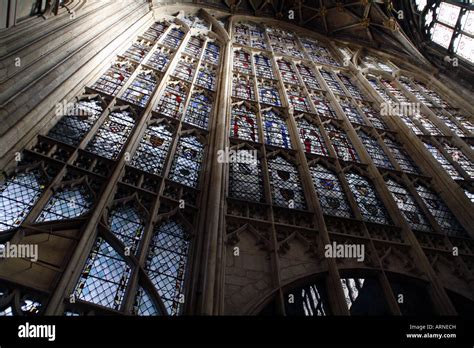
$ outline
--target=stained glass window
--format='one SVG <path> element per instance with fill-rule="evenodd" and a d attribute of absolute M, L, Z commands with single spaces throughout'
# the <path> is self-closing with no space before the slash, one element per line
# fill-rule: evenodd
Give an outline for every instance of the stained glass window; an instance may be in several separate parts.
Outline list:
<path fill-rule="evenodd" d="M 214 91 L 216 90 L 216 69 L 211 66 L 213 65 L 204 65 L 199 68 L 198 75 L 196 81 L 196 85 L 205 88 L 209 90 Z"/>
<path fill-rule="evenodd" d="M 425 128 L 429 135 L 435 135 L 433 136 L 441 135 L 443 135 L 442 134 L 438 128 L 424 115 L 418 114 L 417 113 L 414 117 L 414 119 L 421 123 L 421 125 Z"/>
<path fill-rule="evenodd" d="M 470 200 L 473 204 L 474 202 L 474 193 L 469 191 L 470 190 L 465 189 L 467 190 L 464 190 L 465 194 Z"/>
<path fill-rule="evenodd" d="M 369 83 L 376 91 L 386 102 L 391 103 L 392 101 L 391 97 L 388 94 L 379 84 L 377 78 L 374 77 L 370 75 L 367 78 L 367 79 Z"/>
<path fill-rule="evenodd" d="M 273 110 L 266 110 L 262 112 L 263 124 L 264 124 L 265 144 L 281 147 L 287 148 L 291 148 L 291 143 L 287 124 L 283 117 Z"/>
<path fill-rule="evenodd" d="M 193 93 L 191 97 L 185 113 L 184 121 L 190 124 L 192 124 L 203 129 L 207 129 L 212 107 L 212 100 L 210 96 L 203 92 L 196 91 L 198 92 Z"/>
<path fill-rule="evenodd" d="M 375 111 L 371 104 L 367 103 L 362 103 L 361 108 L 365 115 L 369 120 L 371 123 L 373 127 L 381 129 L 388 129 L 384 121 L 383 122 L 379 113 Z"/>
<path fill-rule="evenodd" d="M 391 179 L 386 180 L 387 187 L 396 203 L 398 207 L 409 224 L 413 229 L 423 231 L 431 231 L 431 227 L 429 223 L 412 196 L 406 189 L 406 188 L 397 182 Z"/>
<path fill-rule="evenodd" d="M 400 119 L 417 135 L 423 135 L 423 133 L 420 129 L 408 116 L 404 115 L 399 115 Z"/>
<path fill-rule="evenodd" d="M 421 102 L 427 106 L 431 107 L 433 105 L 419 90 L 412 86 L 411 82 L 408 78 L 402 77 L 400 77 L 399 82 Z"/>
<path fill-rule="evenodd" d="M 380 81 L 395 98 L 399 103 L 410 103 L 410 101 L 402 92 L 397 85 L 395 81 L 389 81 L 384 79 L 380 79 Z"/>
<path fill-rule="evenodd" d="M 324 126 L 328 134 L 328 136 L 338 157 L 339 158 L 346 161 L 353 161 L 358 162 L 360 161 L 359 157 L 356 152 L 356 151 L 345 132 L 331 124 L 325 124 Z"/>
<path fill-rule="evenodd" d="M 146 64 L 155 69 L 161 71 L 165 71 L 170 61 L 171 53 L 172 52 L 168 49 L 163 48 L 156 51 L 155 51 L 147 61 Z"/>
<path fill-rule="evenodd" d="M 376 223 L 385 224 L 389 224 L 389 218 L 386 212 L 383 204 L 378 196 L 372 183 L 360 175 L 354 172 L 346 173 L 346 178 L 349 184 L 349 186 L 355 198 L 361 213 L 364 220 Z"/>
<path fill-rule="evenodd" d="M 168 27 L 167 23 L 163 23 L 155 22 L 142 36 L 151 41 L 157 41 L 162 36 L 164 32 Z"/>
<path fill-rule="evenodd" d="M 303 46 L 308 53 L 309 56 L 314 62 L 326 64 L 339 66 L 339 63 L 335 61 L 328 49 L 315 40 L 307 38 L 303 38 L 302 41 Z"/>
<path fill-rule="evenodd" d="M 83 100 L 76 102 L 71 110 L 66 111 L 62 118 L 59 121 L 48 133 L 48 137 L 55 139 L 74 146 L 76 147 L 97 120 L 103 111 L 103 108 L 99 99 L 93 99 L 91 100 Z"/>
<path fill-rule="evenodd" d="M 298 118 L 297 123 L 299 134 L 300 139 L 305 149 L 305 152 L 310 153 L 321 155 L 328 156 L 328 152 L 320 131 L 317 126 L 310 123 L 303 117 L 299 119 Z"/>
<path fill-rule="evenodd" d="M 142 237 L 144 226 L 144 219 L 143 215 L 139 210 L 134 202 L 130 202 L 124 205 L 119 205 L 113 208 L 110 212 L 108 222 L 111 232 L 123 243 L 125 247 L 129 247 L 132 252 L 137 252 L 138 246 Z"/>
<path fill-rule="evenodd" d="M 172 75 L 177 77 L 188 82 L 191 82 L 193 78 L 195 70 L 195 64 L 194 60 L 186 56 L 182 56 L 178 63 L 177 64 L 172 74 Z"/>
<path fill-rule="evenodd" d="M 260 80 L 258 84 L 259 95 L 261 104 L 262 103 L 280 107 L 281 105 L 282 107 L 280 96 L 278 89 L 275 84 L 267 80 Z"/>
<path fill-rule="evenodd" d="M 114 97 L 118 93 L 120 89 L 128 79 L 135 69 L 136 65 L 126 59 L 118 58 L 107 71 L 97 81 L 92 87 L 94 89 L 108 94 Z"/>
<path fill-rule="evenodd" d="M 474 165 L 464 154 L 460 149 L 455 146 L 452 146 L 444 142 L 443 146 L 446 151 L 451 157 L 453 161 L 458 163 L 466 172 L 470 178 L 474 178 Z"/>
<path fill-rule="evenodd" d="M 365 122 L 363 118 L 359 113 L 359 112 L 349 101 L 344 99 L 339 99 L 339 103 L 349 121 L 353 123 L 355 123 L 365 125 Z"/>
<path fill-rule="evenodd" d="M 117 310 L 121 309 L 128 281 L 130 277 L 131 271 L 130 267 L 120 254 L 115 251 L 103 238 L 98 237 L 90 253 L 75 289 L 74 294 L 77 299 Z"/>
<path fill-rule="evenodd" d="M 241 149 L 243 150 L 236 150 L 236 157 L 239 158 L 245 159 L 241 161 L 232 161 L 230 164 L 230 172 L 229 176 L 230 180 L 229 185 L 229 193 L 231 197 L 246 200 L 261 202 L 263 199 L 263 184 L 260 160 L 252 153 L 248 150 Z M 254 160 L 247 160 L 247 159 L 253 159 Z"/>
<path fill-rule="evenodd" d="M 440 198 L 437 194 L 428 188 L 422 185 L 416 186 L 416 190 L 423 201 L 426 205 L 428 209 L 435 219 L 442 230 L 451 236 L 459 236 L 463 237 L 464 233 L 463 229 L 452 213 L 446 205 Z"/>
<path fill-rule="evenodd" d="M 364 99 L 363 95 L 361 91 L 351 80 L 347 75 L 340 73 L 338 74 L 337 74 L 339 78 L 343 84 L 349 92 L 350 95 L 358 99 Z"/>
<path fill-rule="evenodd" d="M 251 46 L 254 48 L 265 50 L 268 50 L 268 47 L 266 42 L 264 38 L 262 37 L 251 37 Z"/>
<path fill-rule="evenodd" d="M 304 55 L 299 47 L 297 43 L 294 39 L 288 38 L 284 38 L 283 41 L 285 46 L 286 52 L 287 50 L 288 55 L 298 58 L 304 58 Z"/>
<path fill-rule="evenodd" d="M 425 84 L 419 81 L 414 81 L 414 82 L 422 92 L 429 96 L 431 99 L 433 101 L 438 105 L 444 108 L 445 108 L 449 106 L 438 93 L 431 89 Z"/>
<path fill-rule="evenodd" d="M 129 111 L 113 111 L 107 118 L 97 132 L 92 140 L 85 149 L 89 151 L 110 159 L 116 159 L 123 147 L 128 137 L 135 125 L 135 121 Z"/>
<path fill-rule="evenodd" d="M 184 108 L 184 104 L 187 96 L 187 91 L 184 85 L 178 82 L 170 81 L 167 85 L 163 94 L 155 110 L 157 112 L 163 115 L 170 117 L 176 118 L 180 118 Z"/>
<path fill-rule="evenodd" d="M 243 75 L 234 75 L 232 79 L 232 95 L 235 97 L 246 100 L 255 100 L 254 86 L 254 82 L 252 77 L 247 76 Z"/>
<path fill-rule="evenodd" d="M 311 176 L 315 187 L 318 194 L 321 206 L 325 214 L 348 218 L 352 217 L 352 212 L 340 182 L 336 175 L 331 171 L 320 164 L 310 167 Z"/>
<path fill-rule="evenodd" d="M 233 37 L 235 43 L 242 45 L 248 45 L 248 43 L 249 31 L 247 26 L 242 24 L 238 24 L 234 26 L 234 30 Z"/>
<path fill-rule="evenodd" d="M 255 54 L 254 57 L 255 66 L 256 74 L 258 77 L 271 79 L 275 79 L 275 75 L 274 75 L 271 61 L 269 58 L 262 54 Z"/>
<path fill-rule="evenodd" d="M 180 44 L 183 39 L 185 34 L 181 29 L 177 28 L 172 28 L 166 36 L 163 42 L 163 43 L 169 47 L 173 48 L 177 48 Z"/>
<path fill-rule="evenodd" d="M 5 231 L 17 227 L 21 224 L 36 202 L 44 189 L 45 182 L 39 170 L 35 170 L 37 169 L 23 173 L 19 173 L 6 179 L 5 181 L 0 183 L 0 231 Z"/>
<path fill-rule="evenodd" d="M 280 54 L 286 55 L 287 53 L 287 51 L 285 47 L 285 44 L 282 37 L 276 35 L 270 34 L 269 33 L 268 37 L 273 50 L 275 53 Z"/>
<path fill-rule="evenodd" d="M 159 175 L 161 172 L 165 162 L 172 139 L 172 133 L 165 124 L 153 124 L 147 128 L 138 148 L 131 162 L 131 166 L 153 174 Z"/>
<path fill-rule="evenodd" d="M 257 142 L 259 141 L 258 132 L 258 126 L 255 112 L 249 107 L 244 104 L 234 104 L 232 107 L 232 114 L 230 134 L 231 137 Z"/>
<path fill-rule="evenodd" d="M 289 85 L 286 85 L 286 91 L 290 105 L 294 110 L 304 112 L 309 112 L 311 111 L 309 106 L 308 99 L 305 94 L 302 90 Z"/>
<path fill-rule="evenodd" d="M 159 294 L 164 305 L 169 315 L 175 315 L 180 314 L 184 301 L 184 279 L 187 263 L 189 247 L 189 237 L 181 223 L 174 220 L 167 220 L 156 227 L 149 247 L 146 262 L 145 269 L 151 281 Z"/>
<path fill-rule="evenodd" d="M 132 83 L 126 90 L 121 97 L 122 99 L 130 102 L 136 105 L 143 107 L 147 104 L 157 84 L 157 78 L 155 74 L 151 70 L 143 69 L 133 81 Z"/>
<path fill-rule="evenodd" d="M 143 39 L 138 39 L 123 55 L 123 56 L 135 61 L 139 63 L 143 60 L 146 55 L 151 49 L 153 45 L 153 43 L 147 40 Z"/>
<path fill-rule="evenodd" d="M 316 77 L 311 68 L 302 63 L 300 63 L 296 65 L 298 71 L 306 85 L 309 89 L 317 89 L 321 90 L 322 89 Z"/>
<path fill-rule="evenodd" d="M 327 99 L 324 94 L 320 93 L 312 93 L 311 95 L 311 99 L 319 116 L 327 117 L 332 118 L 337 118 L 337 116 L 334 110 Z"/>
<path fill-rule="evenodd" d="M 152 299 L 151 295 L 144 288 L 140 286 L 137 291 L 134 304 L 132 311 L 132 314 L 140 316 L 157 316 L 162 314 L 157 307 Z"/>
<path fill-rule="evenodd" d="M 414 162 L 400 144 L 396 141 L 388 137 L 384 137 L 384 142 L 387 146 L 403 171 L 415 174 L 420 174 L 419 170 Z"/>
<path fill-rule="evenodd" d="M 181 184 L 193 187 L 197 187 L 199 178 L 199 174 L 203 157 L 204 147 L 196 136 L 191 135 L 180 138 L 176 153 L 169 176 L 171 180 L 181 183 Z"/>
<path fill-rule="evenodd" d="M 335 77 L 332 72 L 329 72 L 324 70 L 320 70 L 320 72 L 322 76 L 328 85 L 331 90 L 335 93 L 341 95 L 345 95 L 345 94 Z"/>
<path fill-rule="evenodd" d="M 206 48 L 204 56 L 204 60 L 210 63 L 217 65 L 219 61 L 220 53 L 220 46 L 217 44 L 213 42 L 208 42 Z"/>
<path fill-rule="evenodd" d="M 194 57 L 199 57 L 204 44 L 204 40 L 198 37 L 192 36 L 187 43 L 184 51 Z"/>
<path fill-rule="evenodd" d="M 84 185 L 80 185 L 75 187 L 67 188 L 56 191 L 46 204 L 43 210 L 36 220 L 36 222 L 71 219 L 78 217 L 87 213 L 90 209 L 93 203 L 93 196 L 88 188 Z"/>
<path fill-rule="evenodd" d="M 281 60 L 277 60 L 277 64 L 284 82 L 295 84 L 299 84 L 299 80 L 295 70 L 290 62 L 283 59 L 279 59 Z"/>
<path fill-rule="evenodd" d="M 252 74 L 251 63 L 251 57 L 249 53 L 243 50 L 234 50 L 234 58 L 233 62 L 234 70 L 236 70 L 242 73 L 248 74 Z"/>
<path fill-rule="evenodd" d="M 427 149 L 443 168 L 451 178 L 455 180 L 462 179 L 462 177 L 455 168 L 438 149 L 434 146 L 428 143 L 424 143 L 424 144 Z"/>
<path fill-rule="evenodd" d="M 394 169 L 388 157 L 385 153 L 383 149 L 380 145 L 377 140 L 363 131 L 359 129 L 358 134 L 367 151 L 375 164 L 380 167 L 391 168 L 389 169 Z"/>
<path fill-rule="evenodd" d="M 301 209 L 305 209 L 305 201 L 301 183 L 300 181 L 298 172 L 295 166 L 280 156 L 268 160 L 268 162 L 273 202 L 276 205 L 290 208 Z"/>
<path fill-rule="evenodd" d="M 445 125 L 454 133 L 460 137 L 466 137 L 468 134 L 462 129 L 449 117 L 439 112 L 435 113 L 439 119 L 442 120 Z"/>

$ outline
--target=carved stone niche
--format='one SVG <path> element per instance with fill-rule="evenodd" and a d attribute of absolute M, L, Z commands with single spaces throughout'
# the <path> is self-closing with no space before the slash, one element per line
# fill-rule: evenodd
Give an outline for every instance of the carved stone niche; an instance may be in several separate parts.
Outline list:
<path fill-rule="evenodd" d="M 474 274 L 473 276 L 474 259 L 471 258 L 470 273 L 465 269 L 460 261 L 459 257 L 453 256 L 452 253 L 446 252 L 431 251 L 425 250 L 425 253 L 432 267 L 441 281 L 443 286 L 466 296 L 469 298 L 474 298 L 473 288 L 474 286 Z M 463 258 L 464 263 L 469 270 L 468 262 Z"/>
<path fill-rule="evenodd" d="M 329 233 L 330 241 L 330 245 L 323 245 L 322 251 L 324 256 L 328 258 L 331 257 L 335 259 L 338 268 L 342 269 L 355 268 L 379 268 L 377 261 L 377 256 L 371 246 L 369 241 L 366 239 L 358 238 Z M 339 253 L 343 249 L 343 256 Z"/>
<path fill-rule="evenodd" d="M 278 238 L 278 244 L 277 248 L 278 252 L 280 271 L 280 278 L 282 282 L 290 282 L 294 280 L 327 270 L 327 268 L 325 260 L 318 251 L 318 235 L 316 231 L 312 231 L 301 229 L 297 229 L 281 226 L 277 226 L 276 231 Z"/>
<path fill-rule="evenodd" d="M 289 225 L 293 225 L 308 228 L 314 228 L 313 220 L 312 218 L 312 214 L 307 212 L 284 208 L 274 207 L 274 217 L 275 223 L 277 223 Z"/>
<path fill-rule="evenodd" d="M 260 220 L 268 220 L 268 207 L 264 204 L 255 203 L 237 200 L 229 198 L 227 201 L 227 214 L 237 216 Z"/>
<path fill-rule="evenodd" d="M 374 224 L 367 224 L 367 228 L 370 235 L 373 239 L 391 242 L 407 244 L 401 230 L 400 228 L 389 226 L 385 226 Z"/>
<path fill-rule="evenodd" d="M 358 221 L 350 219 L 346 219 L 337 217 L 325 216 L 325 220 L 327 229 L 329 233 L 351 235 L 357 237 L 364 237 L 365 235 L 362 223 Z"/>
<path fill-rule="evenodd" d="M 271 225 L 265 226 L 257 226 L 248 223 L 241 225 L 238 229 L 228 232 L 226 240 L 225 275 L 224 292 L 225 314 L 234 314 L 232 315 L 244 314 L 260 299 L 266 294 L 272 291 L 273 285 L 272 273 L 273 275 L 271 252 L 271 244 L 268 238 L 269 234 L 265 229 L 270 229 Z M 236 226 L 229 222 L 227 226 L 231 225 Z"/>
<path fill-rule="evenodd" d="M 381 263 L 384 270 L 405 274 L 409 276 L 420 277 L 423 275 L 423 271 L 419 268 L 412 249 L 411 246 L 394 244 L 375 241 L 374 245 L 376 249 Z"/>
<path fill-rule="evenodd" d="M 424 248 L 443 250 L 447 250 L 446 251 L 450 250 L 450 246 L 447 242 L 447 238 L 443 235 L 432 233 L 428 233 L 416 231 L 414 231 L 415 234 L 420 245 Z"/>

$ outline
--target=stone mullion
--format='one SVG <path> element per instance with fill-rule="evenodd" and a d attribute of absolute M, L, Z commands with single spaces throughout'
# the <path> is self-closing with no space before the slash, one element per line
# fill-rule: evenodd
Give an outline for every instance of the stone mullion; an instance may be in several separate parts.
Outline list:
<path fill-rule="evenodd" d="M 181 121 L 176 128 L 175 135 L 169 150 L 163 169 L 163 175 L 159 185 L 159 189 L 150 211 L 149 221 L 145 227 L 143 233 L 142 240 L 139 247 L 137 257 L 138 262 L 129 280 L 129 284 L 125 293 L 123 303 L 124 312 L 130 315 L 133 308 L 136 292 L 139 286 L 139 274 L 140 268 L 144 273 L 146 259 L 156 223 L 159 221 L 159 210 L 161 203 L 161 198 L 165 187 L 165 183 L 172 163 L 171 158 L 174 158 L 181 131 Z M 190 34 L 189 30 L 184 37 L 179 47 L 174 51 L 167 68 L 155 90 L 152 97 L 149 102 L 152 107 L 162 94 L 166 87 L 167 81 L 171 72 L 181 58 L 179 52 L 183 50 Z M 145 127 L 141 129 L 138 139 L 142 139 L 145 132 L 148 127 L 153 115 L 150 109 Z M 140 144 L 140 141 L 136 141 L 133 145 L 130 153 L 134 153 Z M 173 27 L 171 25 L 160 38 L 163 39 Z M 156 50 L 158 42 L 156 42 L 154 48 L 149 52 L 151 56 Z M 154 289 L 157 294 L 158 290 Z"/>
<path fill-rule="evenodd" d="M 446 111 L 442 108 L 433 105 L 432 107 L 427 106 L 427 105 L 420 100 L 419 102 L 424 105 L 429 109 L 430 109 L 430 114 L 433 113 L 436 117 L 436 119 L 439 119 L 432 109 L 434 108 L 439 110 L 439 112 L 440 112 L 446 116 L 453 122 L 463 131 L 467 134 L 471 133 L 461 124 L 456 117 L 451 116 L 449 112 Z M 412 88 L 416 90 L 426 98 L 431 102 L 431 98 L 424 93 L 413 81 L 410 77 L 408 82 Z M 411 95 L 413 94 L 411 92 L 407 90 L 404 86 L 400 84 L 401 88 L 406 91 L 407 94 Z M 413 96 L 418 100 L 417 96 Z M 440 122 L 443 124 L 444 126 L 444 122 Z"/>
<path fill-rule="evenodd" d="M 450 300 L 431 266 L 416 237 L 395 202 L 384 181 L 382 176 L 367 151 L 358 137 L 352 125 L 346 120 L 346 125 L 349 127 L 354 139 L 357 143 L 357 147 L 361 149 L 361 156 L 364 157 L 368 165 L 368 171 L 373 178 L 372 181 L 377 191 L 391 218 L 396 225 L 402 229 L 402 233 L 407 236 L 411 246 L 414 250 L 421 265 L 427 274 L 434 291 L 433 293 L 435 302 L 438 309 L 442 314 L 455 314 L 456 312 Z M 384 279 L 385 286 L 387 284 Z M 385 271 L 384 276 L 385 279 Z"/>
<path fill-rule="evenodd" d="M 330 240 L 324 218 L 323 212 L 321 208 L 316 190 L 314 186 L 304 150 L 299 135 L 297 125 L 292 112 L 287 112 L 291 142 L 297 153 L 297 157 L 299 164 L 298 172 L 305 192 L 305 196 L 308 203 L 309 212 L 311 213 L 313 222 L 317 227 L 319 238 L 317 238 L 321 243 L 318 250 L 323 253 L 324 245 L 330 244 Z M 347 315 L 349 314 L 340 280 L 340 277 L 335 260 L 327 258 L 328 280 L 327 288 L 332 295 L 328 297 L 331 304 L 331 308 L 336 315 Z M 282 91 L 281 95 L 284 102 L 283 105 L 287 105 L 286 109 L 291 108 L 285 87 L 280 70 L 278 68 L 275 75 L 278 77 L 280 88 Z M 303 87 L 303 91 L 308 92 L 302 80 L 298 71 L 294 65 L 293 58 L 288 59 L 297 74 Z M 272 57 L 273 64 L 278 67 L 274 53 Z M 315 108 L 311 100 L 310 108 Z M 310 99 L 307 93 L 308 101 Z"/>
<path fill-rule="evenodd" d="M 394 222 L 399 222 L 396 227 L 400 227 L 400 219 L 404 219 L 400 211 L 391 197 L 375 164 L 359 138 L 354 128 L 347 118 L 343 118 L 343 122 L 347 130 L 347 134 L 360 156 L 368 165 L 368 172 L 373 180 L 371 180 L 382 201 L 387 209 L 389 214 Z M 395 314 L 399 314 L 400 310 L 396 301 L 384 268 L 378 255 L 376 255 L 378 264 L 382 273 L 380 278 L 390 310 Z M 369 242 L 373 250 L 377 250 L 364 221 L 363 226 Z M 411 234 L 416 241 L 416 239 L 409 228 L 407 232 L 406 226 L 403 226 L 403 232 Z M 343 114 L 343 110 L 337 102 L 336 111 Z M 334 94 L 330 91 L 329 92 L 334 100 Z"/>
<path fill-rule="evenodd" d="M 430 173 L 435 185 L 438 189 L 440 196 L 454 214 L 461 224 L 469 234 L 473 235 L 471 222 L 474 220 L 474 213 L 468 208 L 471 204 L 470 200 L 464 194 L 463 190 L 450 176 L 436 159 L 431 154 L 417 135 L 411 133 L 411 130 L 397 117 L 392 118 L 388 118 L 389 123 L 394 127 L 399 129 L 399 133 L 410 149 L 410 153 L 414 158 L 417 163 L 426 173 Z"/>
<path fill-rule="evenodd" d="M 441 130 L 444 135 L 449 136 L 454 144 L 458 147 L 464 151 L 462 151 L 472 162 L 474 159 L 473 152 L 471 148 L 456 134 L 443 122 L 442 122 L 432 110 L 422 102 L 420 101 L 397 80 L 394 80 L 399 90 L 407 96 L 411 100 L 417 103 L 421 104 L 422 109 L 424 114 L 427 116 L 429 120 L 433 122 L 436 127 Z"/>
<path fill-rule="evenodd" d="M 452 157 L 445 149 L 442 145 L 442 142 L 439 141 L 439 138 L 433 137 L 435 138 L 432 138 L 433 145 L 440 151 L 447 160 L 456 170 L 461 176 L 464 180 L 470 180 L 471 178 L 464 168 L 456 161 L 452 158 Z M 446 139 L 444 136 L 442 139 Z M 464 153 L 463 151 L 460 152 Z M 457 182 L 456 179 L 455 182 Z"/>
<path fill-rule="evenodd" d="M 159 96 L 157 91 L 166 77 L 165 73 L 159 87 L 157 85 L 152 95 L 146 106 L 142 116 L 135 125 L 134 129 L 130 135 L 121 152 L 120 157 L 115 160 L 116 165 L 103 191 L 102 196 L 96 205 L 85 227 L 84 232 L 63 274 L 68 276 L 63 276 L 53 294 L 46 310 L 45 314 L 58 314 L 62 307 L 62 303 L 65 297 L 73 292 L 74 287 L 82 268 L 76 266 L 83 265 L 87 258 L 97 235 L 97 228 L 100 219 L 104 211 L 112 199 L 115 192 L 117 184 L 124 172 L 126 163 L 124 154 L 131 151 L 130 150 L 139 140 L 139 136 L 147 125 L 148 120 L 151 116 L 152 107 L 155 99 Z M 181 50 L 185 42 L 184 38 L 180 45 Z M 145 58 L 148 58 L 152 51 L 150 51 Z M 135 264 L 134 273 L 137 272 Z M 140 68 L 141 63 L 135 72 Z M 116 96 L 112 102 L 116 101 Z M 131 285 L 129 281 L 128 287 Z"/>
<path fill-rule="evenodd" d="M 267 182 L 268 187 L 267 194 L 267 201 L 269 204 L 269 219 L 271 226 L 271 248 L 270 253 L 272 257 L 272 263 L 274 270 L 272 279 L 273 278 L 275 288 L 278 292 L 277 303 L 277 308 L 278 314 L 285 315 L 285 302 L 284 295 L 282 290 L 280 260 L 278 254 L 278 242 L 276 233 L 275 220 L 273 206 L 272 187 L 268 167 L 268 158 L 269 154 L 267 152 L 263 123 L 260 118 L 261 125 L 260 129 L 263 136 L 262 141 L 263 146 L 264 162 L 262 162 L 262 172 L 264 172 L 264 178 Z M 279 72 L 276 65 L 274 52 L 269 39 L 266 29 L 264 32 L 264 38 L 266 41 L 269 48 L 267 54 L 272 63 L 275 68 L 275 73 L 278 74 Z M 262 107 L 260 100 L 260 95 L 256 76 L 255 80 L 256 88 L 256 97 L 258 104 L 259 115 L 262 115 L 262 109 L 266 109 L 268 107 Z M 281 90 L 281 79 L 278 83 L 279 88 L 278 88 L 280 97 L 282 104 L 281 108 L 276 107 L 276 109 L 280 109 L 284 114 L 286 109 L 283 106 L 283 102 Z M 252 65 L 253 72 L 255 68 L 253 64 Z M 266 80 L 265 78 L 261 78 L 259 79 Z"/>
<path fill-rule="evenodd" d="M 190 295 L 187 308 L 189 310 L 197 305 L 201 314 L 215 315 L 220 313 L 220 304 L 223 300 L 220 279 L 222 275 L 223 245 L 225 230 L 223 223 L 224 219 L 224 200 L 225 164 L 217 162 L 217 151 L 225 146 L 226 138 L 225 130 L 226 124 L 226 117 L 219 117 L 219 113 L 228 109 L 228 101 L 225 97 L 229 89 L 229 68 L 228 64 L 230 43 L 227 37 L 221 46 L 220 62 L 223 66 L 216 68 L 216 74 L 219 78 L 219 89 L 215 92 L 210 92 L 213 96 L 213 115 L 209 127 L 215 130 L 209 138 L 207 159 L 205 165 L 211 174 L 202 185 L 201 203 L 207 202 L 204 212 L 200 214 L 199 227 L 196 231 L 196 240 L 193 250 L 191 259 L 200 260 L 202 269 L 191 269 L 193 276 L 188 270 L 188 283 L 195 281 L 193 288 L 197 288 L 198 276 L 203 275 L 205 281 L 202 281 L 203 293 L 201 303 L 196 303 L 195 295 L 190 291 L 191 285 L 187 286 L 186 293 Z M 199 65 L 203 64 L 206 45 L 210 38 L 206 38 L 193 81 L 193 88 L 197 78 Z M 210 182 L 219 182 L 219 186 L 214 186 Z M 190 267 L 197 267 L 198 262 L 194 262 Z M 204 168 L 200 171 L 205 172 Z M 214 296 L 215 292 L 219 295 Z"/>

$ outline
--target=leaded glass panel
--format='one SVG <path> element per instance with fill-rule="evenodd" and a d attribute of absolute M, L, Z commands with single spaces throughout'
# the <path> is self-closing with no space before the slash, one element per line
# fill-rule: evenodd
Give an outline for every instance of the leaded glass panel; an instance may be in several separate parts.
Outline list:
<path fill-rule="evenodd" d="M 352 217 L 352 212 L 345 195 L 344 191 L 336 174 L 331 171 L 320 164 L 310 167 L 311 176 L 315 187 L 318 194 L 321 206 L 324 213 L 330 215 L 349 218 Z"/>
<path fill-rule="evenodd" d="M 172 140 L 172 133 L 165 124 L 153 124 L 147 128 L 143 137 L 130 165 L 134 167 L 153 174 L 160 175 L 166 159 Z"/>
<path fill-rule="evenodd" d="M 236 158 L 241 158 L 246 160 L 236 161 L 232 161 L 230 164 L 229 173 L 229 195 L 234 198 L 253 201 L 260 202 L 264 199 L 263 192 L 263 184 L 260 160 L 253 155 L 249 150 L 245 150 L 236 150 Z M 253 158 L 255 160 L 247 160 Z"/>
<path fill-rule="evenodd" d="M 188 259 L 189 243 L 189 238 L 183 226 L 180 222 L 173 220 L 167 220 L 156 227 L 149 247 L 146 262 L 145 269 L 151 281 L 159 294 L 164 305 L 169 315 L 177 315 L 181 313 L 184 302 L 184 278 Z"/>
<path fill-rule="evenodd" d="M 110 159 L 116 159 L 123 147 L 135 124 L 135 120 L 133 118 L 131 113 L 127 111 L 113 111 L 107 118 L 98 130 L 94 137 L 88 145 L 86 150 Z"/>
<path fill-rule="evenodd" d="M 259 141 L 258 132 L 258 126 L 255 112 L 248 107 L 244 104 L 239 105 L 235 103 L 232 107 L 232 116 L 231 121 L 230 136 L 241 139 L 257 142 Z"/>
<path fill-rule="evenodd" d="M 198 186 L 199 174 L 203 157 L 204 147 L 196 136 L 191 135 L 180 138 L 177 149 L 169 176 L 170 179 L 181 184 L 195 188 Z"/>
<path fill-rule="evenodd" d="M 283 117 L 273 110 L 267 110 L 262 112 L 263 123 L 264 125 L 265 143 L 270 145 L 287 148 L 291 148 L 291 143 L 287 123 Z"/>
<path fill-rule="evenodd" d="M 271 183 L 273 203 L 276 205 L 293 209 L 305 209 L 305 200 L 298 172 L 295 166 L 280 156 L 273 158 L 268 161 L 270 181 Z"/>
<path fill-rule="evenodd" d="M 387 187 L 396 203 L 398 207 L 409 224 L 413 229 L 423 231 L 431 231 L 431 227 L 425 216 L 422 212 L 412 196 L 402 185 L 391 179 L 387 179 L 386 182 Z"/>
<path fill-rule="evenodd" d="M 354 172 L 348 172 L 346 176 L 347 181 L 357 203 L 360 211 L 364 220 L 381 224 L 389 224 L 390 221 L 384 206 L 375 190 L 375 188 L 372 183 L 360 175 Z"/>

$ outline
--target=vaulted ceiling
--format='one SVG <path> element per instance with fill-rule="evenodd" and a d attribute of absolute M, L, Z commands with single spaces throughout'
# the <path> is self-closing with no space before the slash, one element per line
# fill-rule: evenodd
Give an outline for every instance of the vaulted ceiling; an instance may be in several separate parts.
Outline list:
<path fill-rule="evenodd" d="M 227 10 L 235 14 L 250 14 L 258 16 L 267 16 L 281 19 L 307 28 L 332 37 L 370 47 L 388 51 L 400 55 L 406 54 L 423 59 L 400 27 L 397 20 L 392 16 L 396 13 L 391 0 L 194 0 L 194 4 L 204 4 L 208 6 Z"/>

